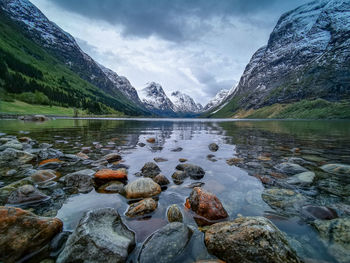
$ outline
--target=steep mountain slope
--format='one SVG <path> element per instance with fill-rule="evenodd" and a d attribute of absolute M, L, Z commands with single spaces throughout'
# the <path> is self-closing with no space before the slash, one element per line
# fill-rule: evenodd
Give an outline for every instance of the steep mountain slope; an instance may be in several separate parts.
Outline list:
<path fill-rule="evenodd" d="M 176 91 L 171 93 L 171 97 L 170 98 L 173 103 L 175 106 L 175 111 L 179 113 L 197 113 L 201 112 L 202 108 L 203 108 L 201 104 L 196 104 L 195 102 L 190 96 L 179 91 Z"/>
<path fill-rule="evenodd" d="M 106 99 L 102 102 L 100 98 L 96 100 L 114 109 L 125 112 L 130 115 L 136 115 L 147 114 L 147 112 L 124 96 L 121 91 L 116 88 L 114 83 L 108 78 L 95 61 L 82 51 L 75 41 L 73 37 L 61 29 L 55 24 L 51 22 L 32 4 L 27 0 L 0 0 L 0 7 L 18 26 L 17 30 L 19 34 L 23 34 L 27 40 L 30 40 L 47 53 L 52 56 L 80 77 L 94 86 L 105 92 L 103 96 L 108 97 L 105 93 L 110 94 L 110 99 Z M 19 42 L 15 45 L 21 46 L 24 44 Z M 30 54 L 30 50 L 26 50 L 25 52 Z M 11 41 L 5 38 L 4 41 Z M 13 30 L 15 28 L 11 26 Z"/>
<path fill-rule="evenodd" d="M 282 15 L 270 36 L 267 46 L 260 48 L 253 56 L 246 68 L 237 87 L 231 96 L 222 103 L 226 106 L 212 115 L 218 117 L 233 116 L 237 110 L 257 109 L 266 106 L 278 103 L 291 103 L 305 99 L 321 98 L 330 101 L 337 101 L 350 98 L 350 2 L 346 0 L 317 0 Z"/>
<path fill-rule="evenodd" d="M 148 109 L 155 114 L 158 114 L 162 116 L 176 116 L 176 108 L 175 106 L 167 96 L 164 91 L 161 85 L 160 84 L 153 82 L 149 82 L 151 83 L 147 83 L 146 87 L 142 89 L 139 93 L 142 102 L 145 106 Z"/>
<path fill-rule="evenodd" d="M 221 90 L 216 94 L 214 98 L 213 98 L 204 106 L 203 111 L 208 111 L 216 107 L 221 104 L 222 101 L 226 98 L 230 91 L 231 90 L 222 89 L 224 90 Z"/>

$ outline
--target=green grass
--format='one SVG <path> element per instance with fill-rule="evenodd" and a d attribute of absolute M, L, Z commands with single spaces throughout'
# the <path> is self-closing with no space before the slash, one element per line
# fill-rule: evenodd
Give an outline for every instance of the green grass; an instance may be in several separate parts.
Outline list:
<path fill-rule="evenodd" d="M 74 109 L 72 108 L 68 108 L 56 106 L 38 105 L 29 104 L 21 101 L 16 100 L 13 102 L 0 101 L 0 113 L 15 114 L 22 114 L 26 115 L 37 114 L 51 115 L 64 116 L 73 116 L 74 114 Z M 83 113 L 83 111 L 79 109 L 79 113 Z"/>

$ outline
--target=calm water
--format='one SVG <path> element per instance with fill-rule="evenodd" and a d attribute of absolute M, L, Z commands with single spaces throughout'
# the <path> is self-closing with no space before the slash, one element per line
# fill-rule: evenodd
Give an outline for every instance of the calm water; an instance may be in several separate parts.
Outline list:
<path fill-rule="evenodd" d="M 157 163 L 163 173 L 170 181 L 179 158 L 186 158 L 189 162 L 200 166 L 207 172 L 201 182 L 205 183 L 203 187 L 218 196 L 232 219 L 236 218 L 238 213 L 244 216 L 267 216 L 283 231 L 287 234 L 301 257 L 313 258 L 336 262 L 328 253 L 315 230 L 296 214 L 290 214 L 275 210 L 265 203 L 261 195 L 265 188 L 261 181 L 252 175 L 256 174 L 263 175 L 272 171 L 274 165 L 283 162 L 283 158 L 295 156 L 304 158 L 315 163 L 314 168 L 318 177 L 318 165 L 334 162 L 350 164 L 350 122 L 344 121 L 241 121 L 199 120 L 186 119 L 176 120 L 81 120 L 58 119 L 42 123 L 35 123 L 12 120 L 0 120 L 0 132 L 18 136 L 28 136 L 40 142 L 47 142 L 66 153 L 78 153 L 82 147 L 92 147 L 93 151 L 89 156 L 96 160 L 113 150 L 118 150 L 129 167 L 129 181 L 135 180 L 134 173 L 138 172 L 144 164 L 159 156 L 169 161 Z M 191 192 L 189 185 L 195 181 L 188 178 L 180 185 L 170 184 L 167 189 L 160 194 L 158 207 L 154 214 L 141 220 L 128 219 L 123 216 L 125 223 L 135 232 L 139 246 L 153 232 L 167 223 L 166 210 L 170 204 L 177 204 L 182 208 L 187 224 L 197 226 L 190 214 L 183 209 L 184 200 Z M 98 207 L 115 207 L 122 216 L 128 207 L 128 200 L 117 194 L 103 194 L 93 191 L 87 194 L 71 195 L 58 211 L 57 216 L 62 219 L 66 230 L 73 230 L 84 211 Z M 181 262 L 188 262 L 212 257 L 206 251 L 203 241 L 203 235 L 199 232 L 194 235 Z M 310 195 L 313 204 L 321 204 L 342 203 L 350 205 L 350 199 L 319 191 L 314 195 Z M 225 161 L 233 157 L 243 159 L 242 163 L 230 166 Z M 216 153 L 209 152 L 208 145 L 213 142 L 217 143 L 220 147 Z M 156 144 L 150 144 L 145 141 L 150 137 L 156 137 Z M 184 150 L 177 152 L 171 151 L 179 146 Z M 258 158 L 263 155 L 270 157 L 263 161 Z M 103 145 L 101 149 L 94 148 L 97 143 Z M 256 164 L 249 167 L 244 164 L 252 162 Z M 138 146 L 140 142 L 146 143 L 144 147 Z M 210 154 L 214 154 L 211 158 L 206 157 Z M 296 153 L 295 148 L 300 148 Z M 134 254 L 138 253 L 136 248 Z"/>

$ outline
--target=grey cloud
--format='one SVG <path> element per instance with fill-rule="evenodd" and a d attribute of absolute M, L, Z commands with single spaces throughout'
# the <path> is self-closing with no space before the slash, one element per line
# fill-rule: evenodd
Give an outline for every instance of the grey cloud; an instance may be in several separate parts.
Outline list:
<path fill-rule="evenodd" d="M 209 24 L 205 22 L 214 17 L 224 19 L 231 16 L 235 16 L 244 17 L 251 16 L 264 10 L 270 12 L 272 16 L 279 15 L 283 12 L 300 4 L 306 2 L 306 0 L 287 1 L 269 0 L 164 0 L 73 0 L 48 0 L 70 11 L 95 19 L 103 20 L 114 25 L 121 25 L 123 29 L 123 34 L 127 36 L 147 37 L 153 35 L 157 36 L 170 41 L 178 42 L 195 39 L 202 32 L 208 30 Z"/>

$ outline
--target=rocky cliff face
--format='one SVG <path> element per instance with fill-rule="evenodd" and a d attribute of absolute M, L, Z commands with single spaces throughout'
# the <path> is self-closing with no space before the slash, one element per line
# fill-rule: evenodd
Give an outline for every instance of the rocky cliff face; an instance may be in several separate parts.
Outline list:
<path fill-rule="evenodd" d="M 198 113 L 202 111 L 203 107 L 200 103 L 196 104 L 195 102 L 190 96 L 179 91 L 176 91 L 171 93 L 171 100 L 173 103 L 175 107 L 175 111 L 179 113 Z"/>
<path fill-rule="evenodd" d="M 203 107 L 203 111 L 208 111 L 216 107 L 221 104 L 221 103 L 228 95 L 230 91 L 231 90 L 222 89 L 224 90 L 221 90 L 216 94 L 214 98 L 213 98 Z"/>
<path fill-rule="evenodd" d="M 48 20 L 44 14 L 28 0 L 0 0 L 0 7 L 27 32 L 28 37 L 35 41 L 39 45 L 47 50 L 83 79 L 89 82 L 100 89 L 116 98 L 120 100 L 120 107 L 121 111 L 126 111 L 130 114 L 141 113 L 142 109 L 127 98 L 114 82 L 107 76 L 96 62 L 92 58 L 82 51 L 72 36 L 63 30 L 54 23 Z"/>
<path fill-rule="evenodd" d="M 236 89 L 224 103 L 231 101 L 225 108 L 229 107 L 231 112 L 240 109 L 258 108 L 276 103 L 288 103 L 307 98 L 323 98 L 331 101 L 344 99 L 350 97 L 350 2 L 346 0 L 317 0 L 304 5 L 282 15 L 272 33 L 267 44 L 256 52 L 247 66 Z"/>
<path fill-rule="evenodd" d="M 151 82 L 146 84 L 146 87 L 142 89 L 139 93 L 142 102 L 147 109 L 156 114 L 162 115 L 165 116 L 175 116 L 176 107 L 175 106 L 167 96 L 164 91 L 161 85 L 157 83 L 153 82 Z"/>

